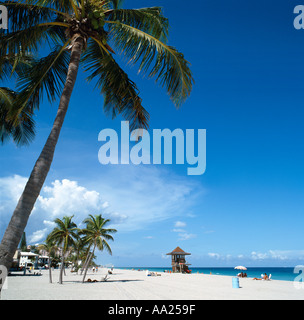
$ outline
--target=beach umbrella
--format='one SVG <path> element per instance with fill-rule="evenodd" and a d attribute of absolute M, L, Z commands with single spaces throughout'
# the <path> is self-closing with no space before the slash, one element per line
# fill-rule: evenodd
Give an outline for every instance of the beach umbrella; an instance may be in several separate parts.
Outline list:
<path fill-rule="evenodd" d="M 247 268 L 243 266 L 237 266 L 233 269 L 243 270 L 247 270 Z"/>

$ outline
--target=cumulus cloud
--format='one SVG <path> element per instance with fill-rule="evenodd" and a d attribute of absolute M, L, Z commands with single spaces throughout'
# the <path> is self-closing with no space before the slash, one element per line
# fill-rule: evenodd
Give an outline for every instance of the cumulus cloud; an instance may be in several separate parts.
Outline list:
<path fill-rule="evenodd" d="M 126 216 L 117 212 L 112 212 L 107 202 L 104 202 L 99 192 L 95 190 L 90 190 L 80 185 L 75 181 L 71 181 L 67 179 L 56 180 L 42 189 L 41 193 L 36 202 L 35 207 L 31 215 L 32 216 L 28 240 L 31 244 L 45 240 L 46 233 L 55 227 L 54 219 L 74 215 L 74 219 L 77 224 L 81 223 L 89 214 L 94 214 L 105 213 L 107 218 L 110 218 L 112 222 L 122 223 Z M 16 175 L 8 177 L 0 178 L 0 191 L 1 199 L 0 215 L 1 219 L 0 230 L 0 234 L 2 234 L 9 220 L 27 181 L 27 178 Z M 41 230 L 41 225 L 45 226 Z"/>
<path fill-rule="evenodd" d="M 93 190 L 94 191 L 87 190 L 84 186 L 79 186 L 77 182 L 64 179 L 61 181 L 57 180 L 54 182 L 52 182 L 52 186 L 47 186 L 43 188 L 43 195 L 39 196 L 38 201 L 41 209 L 49 213 L 50 218 L 60 217 L 64 215 L 74 215 L 75 213 L 80 214 L 85 216 L 90 213 L 98 211 L 102 206 L 102 201 L 99 193 Z"/>
<path fill-rule="evenodd" d="M 113 170 L 107 170 L 101 179 L 90 180 L 85 185 L 76 181 L 72 181 L 68 179 L 56 180 L 44 186 L 36 202 L 30 223 L 29 236 L 31 243 L 42 240 L 43 236 L 54 227 L 54 219 L 74 215 L 74 221 L 79 225 L 90 214 L 98 214 L 102 213 L 105 218 L 109 218 L 113 227 L 117 228 L 121 232 L 129 232 L 145 228 L 154 223 L 160 222 L 170 218 L 181 216 L 187 208 L 191 206 L 199 189 L 197 183 L 193 183 L 191 179 L 175 175 L 165 170 L 152 167 L 134 167 L 130 165 L 117 167 Z M 0 186 L 1 204 L 0 211 L 1 221 L 7 221 L 14 209 L 26 183 L 27 178 L 16 175 L 15 176 L 0 178 Z M 179 236 L 184 240 L 194 237 L 189 232 Z M 176 226 L 187 226 L 184 222 L 176 221 Z M 4 231 L 0 224 L 0 233 Z"/>
<path fill-rule="evenodd" d="M 0 209 L 1 217 L 2 217 L 6 214 L 11 214 L 11 208 L 15 206 L 23 191 L 25 185 L 27 181 L 27 179 L 18 175 L 13 175 L 15 176 L 12 176 L 0 178 Z"/>
<path fill-rule="evenodd" d="M 18 200 L 22 193 L 25 185 L 27 181 L 27 179 L 18 175 L 13 176 L 5 177 L 0 178 L 0 236 L 3 234 Z"/>
<path fill-rule="evenodd" d="M 20 175 L 12 175 L 14 176 L 4 177 L 0 178 L 0 190 L 4 190 L 7 192 L 1 192 L 1 202 L 6 200 L 13 201 L 17 202 L 22 192 L 27 181 L 27 178 L 19 176 Z"/>
<path fill-rule="evenodd" d="M 40 243 L 45 240 L 46 236 L 47 236 L 48 228 L 45 228 L 41 230 L 38 230 L 32 233 L 28 239 L 29 243 L 33 244 Z"/>

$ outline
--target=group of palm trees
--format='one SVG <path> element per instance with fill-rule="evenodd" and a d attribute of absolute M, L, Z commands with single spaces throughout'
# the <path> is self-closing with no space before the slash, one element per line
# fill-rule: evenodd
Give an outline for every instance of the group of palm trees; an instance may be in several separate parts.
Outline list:
<path fill-rule="evenodd" d="M 52 257 L 56 252 L 61 252 L 61 264 L 59 278 L 59 283 L 62 284 L 63 280 L 64 268 L 67 257 L 73 264 L 73 268 L 76 272 L 80 267 L 83 274 L 82 282 L 85 282 L 87 271 L 91 264 L 96 249 L 101 251 L 106 250 L 110 255 L 112 252 L 108 240 L 114 240 L 112 236 L 118 230 L 111 228 L 104 228 L 110 221 L 109 219 L 105 219 L 100 215 L 88 215 L 90 216 L 83 221 L 85 224 L 85 228 L 80 229 L 73 221 L 73 216 L 65 216 L 61 219 L 55 219 L 56 226 L 48 236 L 43 244 L 38 245 L 37 249 L 44 252 L 48 255 L 49 277 L 50 284 L 52 281 L 52 275 L 51 271 Z"/>

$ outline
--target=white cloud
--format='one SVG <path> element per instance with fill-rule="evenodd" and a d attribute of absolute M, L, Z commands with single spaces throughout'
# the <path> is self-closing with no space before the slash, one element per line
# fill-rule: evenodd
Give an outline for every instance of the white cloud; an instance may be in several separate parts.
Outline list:
<path fill-rule="evenodd" d="M 51 187 L 47 186 L 43 188 L 43 192 L 45 196 L 40 195 L 38 200 L 41 208 L 42 209 L 49 213 L 52 218 L 59 217 L 66 215 L 73 215 L 79 213 L 86 216 L 93 211 L 94 212 L 102 207 L 102 202 L 99 193 L 95 191 L 90 191 L 83 187 L 78 185 L 77 181 L 72 181 L 65 179 L 61 181 L 57 180 L 53 182 Z"/>
<path fill-rule="evenodd" d="M 196 237 L 198 235 L 187 232 L 185 229 L 182 229 L 188 225 L 184 222 L 180 221 L 176 221 L 174 225 L 176 227 L 171 231 L 179 233 L 178 236 L 179 236 L 178 239 L 180 241 L 188 240 Z"/>
<path fill-rule="evenodd" d="M 49 227 L 50 227 L 54 228 L 56 225 L 57 224 L 53 221 L 44 220 L 43 223 L 45 225 Z"/>
<path fill-rule="evenodd" d="M 251 258 L 254 260 L 263 260 L 269 257 L 268 256 L 266 253 L 258 253 L 253 251 L 251 254 Z"/>
<path fill-rule="evenodd" d="M 166 170 L 153 166 L 125 166 L 121 165 L 103 172 L 102 177 L 90 180 L 85 187 L 78 182 L 66 179 L 54 181 L 44 186 L 37 200 L 30 221 L 30 226 L 31 240 L 41 238 L 45 228 L 50 231 L 54 226 L 53 220 L 58 217 L 74 215 L 74 220 L 78 225 L 90 214 L 97 214 L 101 213 L 112 221 L 112 227 L 116 228 L 121 232 L 129 232 L 142 229 L 152 224 L 183 215 L 185 210 L 191 206 L 196 196 L 202 189 L 199 183 L 194 183 L 191 178 L 178 176 Z M 0 178 L 0 210 L 1 222 L 7 222 L 13 211 L 27 181 L 27 178 L 16 175 L 15 176 Z M 185 233 L 181 238 L 186 240 L 193 235 Z M 185 222 L 177 221 L 176 226 L 185 226 Z M 0 234 L 4 226 L 0 225 Z M 178 232 L 185 232 L 183 229 Z"/>
<path fill-rule="evenodd" d="M 48 228 L 44 228 L 46 229 L 38 230 L 32 233 L 32 235 L 30 235 L 29 240 L 28 238 L 29 243 L 34 244 L 39 243 L 45 240 L 46 236 L 47 236 Z"/>
<path fill-rule="evenodd" d="M 0 186 L 1 194 L 0 192 L 1 198 L 1 203 L 8 201 L 17 203 L 18 200 L 22 193 L 24 188 L 27 181 L 27 178 L 22 177 L 18 175 L 13 175 L 15 176 L 12 176 L 0 178 Z"/>
<path fill-rule="evenodd" d="M 12 212 L 17 204 L 18 201 L 23 191 L 25 185 L 27 181 L 27 179 L 18 175 L 13 175 L 15 176 L 12 176 L 0 178 L 0 214 L 2 222 L 3 220 L 7 215 L 11 216 Z"/>
<path fill-rule="evenodd" d="M 154 166 L 137 166 L 127 165 L 129 166 L 120 165 L 108 170 L 102 177 L 101 182 L 95 183 L 91 186 L 96 190 L 100 190 L 104 199 L 108 202 L 110 208 L 115 212 L 125 217 L 124 223 L 119 226 L 120 231 L 131 231 L 144 228 L 153 223 L 160 222 L 165 220 L 183 215 L 185 210 L 192 205 L 195 197 L 202 190 L 198 183 L 194 183 L 192 179 L 188 177 L 182 177 L 175 175 L 164 169 L 158 168 Z"/>
<path fill-rule="evenodd" d="M 237 264 L 238 260 L 242 261 L 246 260 L 247 262 L 251 260 L 252 261 L 275 261 L 273 260 L 280 261 L 284 261 L 296 259 L 303 259 L 304 254 L 304 250 L 288 250 L 284 251 L 280 250 L 269 250 L 266 252 L 260 252 L 252 251 L 250 255 L 239 254 L 234 256 L 230 254 L 228 254 L 208 253 L 209 257 L 217 260 L 226 261 L 233 259 L 235 259 Z"/>
<path fill-rule="evenodd" d="M 70 216 L 74 215 L 74 221 L 79 224 L 90 214 L 94 215 L 107 211 L 107 218 L 110 218 L 112 222 L 122 223 L 127 216 L 109 210 L 109 204 L 103 200 L 98 191 L 94 190 L 90 190 L 80 185 L 75 181 L 71 181 L 65 178 L 61 181 L 57 180 L 46 186 L 42 189 L 41 194 L 38 198 L 28 224 L 31 228 L 27 231 L 32 233 L 28 240 L 32 243 L 42 240 L 48 230 L 50 231 L 55 225 L 53 221 L 56 217 Z M 9 177 L 0 178 L 0 201 L 1 205 L 0 210 L 0 234 L 2 234 L 13 212 L 25 186 L 27 178 L 16 175 Z M 45 227 L 41 230 L 42 223 Z"/>
<path fill-rule="evenodd" d="M 184 229 L 177 229 L 175 228 L 171 231 L 179 233 L 186 232 Z"/>
<path fill-rule="evenodd" d="M 180 233 L 179 236 L 179 240 L 184 241 L 184 240 L 188 240 L 196 237 L 196 235 L 194 234 L 189 233 L 185 232 L 186 233 Z"/>
<path fill-rule="evenodd" d="M 5 177 L 0 178 L 0 239 L 3 234 L 5 229 L 8 224 L 13 212 L 22 193 L 25 185 L 27 181 L 27 179 L 18 175 L 13 176 Z"/>
<path fill-rule="evenodd" d="M 262 253 L 253 251 L 251 254 L 251 258 L 254 260 L 264 260 L 268 259 L 279 260 L 289 260 L 302 258 L 300 257 L 303 256 L 304 252 L 303 250 L 269 250 L 266 252 Z"/>
<path fill-rule="evenodd" d="M 172 258 L 170 256 L 165 254 L 161 254 L 161 258 L 167 260 Z"/>
<path fill-rule="evenodd" d="M 208 253 L 208 255 L 209 257 L 217 259 L 217 260 L 221 258 L 220 254 L 216 253 Z"/>
<path fill-rule="evenodd" d="M 176 221 L 174 226 L 176 227 L 174 228 L 181 228 L 186 227 L 186 223 L 181 221 Z"/>
<path fill-rule="evenodd" d="M 103 203 L 102 206 L 104 209 L 109 207 L 109 203 L 107 201 Z"/>

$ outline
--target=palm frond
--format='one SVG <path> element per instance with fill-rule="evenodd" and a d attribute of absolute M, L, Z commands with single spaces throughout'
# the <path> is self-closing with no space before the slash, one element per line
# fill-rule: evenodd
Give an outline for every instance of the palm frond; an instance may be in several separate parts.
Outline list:
<path fill-rule="evenodd" d="M 64 38 L 64 34 L 63 30 L 64 28 L 57 25 L 44 25 L 48 22 L 63 22 L 64 18 L 67 14 L 51 8 L 45 7 L 41 5 L 33 4 L 27 2 L 7 1 L 5 2 L 0 2 L 8 8 L 9 24 L 9 29 L 2 33 L 1 40 L 0 55 L 2 56 L 8 54 L 23 54 L 29 52 L 33 53 L 37 51 L 40 46 L 46 42 L 49 44 L 60 43 Z"/>
<path fill-rule="evenodd" d="M 194 80 L 187 60 L 185 60 L 184 55 L 171 46 L 165 44 L 159 40 L 145 32 L 131 26 L 115 21 L 106 21 L 109 23 L 110 35 L 115 45 L 129 58 L 129 62 L 135 64 L 139 61 L 139 72 L 143 72 L 150 77 L 156 77 L 156 81 L 160 83 L 167 91 L 172 100 L 177 107 L 186 100 L 186 99 L 190 94 Z"/>
<path fill-rule="evenodd" d="M 72 4 L 72 2 L 73 1 L 73 3 L 77 3 L 74 0 L 27 0 L 27 3 L 32 4 L 34 4 L 38 6 L 51 8 L 57 10 L 66 14 L 73 14 L 74 12 Z"/>
<path fill-rule="evenodd" d="M 99 250 L 104 250 L 104 249 L 111 255 L 112 255 L 112 251 L 109 244 L 108 243 L 108 242 L 103 239 L 99 239 L 99 242 L 97 244 Z"/>
<path fill-rule="evenodd" d="M 29 66 L 33 60 L 33 58 L 29 55 L 15 54 L 11 54 L 13 55 L 6 55 L 0 56 L 0 80 L 8 80 L 14 73 L 17 75 L 24 70 L 24 66 Z"/>
<path fill-rule="evenodd" d="M 41 45 L 47 43 L 58 43 L 58 40 L 62 39 L 62 32 L 57 25 L 36 25 L 23 30 L 21 30 L 2 35 L 1 40 L 0 54 L 3 55 L 23 55 L 29 52 L 33 54 L 37 52 Z"/>
<path fill-rule="evenodd" d="M 12 119 L 10 115 L 11 115 L 13 106 L 18 93 L 10 89 L 1 87 L 0 90 L 0 140 L 2 144 L 11 139 L 18 145 L 22 145 L 29 144 L 33 139 L 35 135 L 35 124 L 33 119 L 33 115 L 29 109 L 30 108 L 24 108 L 16 117 Z"/>
<path fill-rule="evenodd" d="M 148 128 L 149 115 L 142 105 L 142 100 L 139 96 L 139 93 L 136 85 L 120 67 L 111 55 L 106 53 L 96 42 L 90 41 L 86 52 L 83 58 L 83 62 L 85 63 L 85 71 L 90 73 L 87 79 L 90 81 L 93 79 L 97 79 L 96 85 L 104 96 L 104 109 L 106 113 L 112 115 L 113 118 L 119 114 L 123 116 L 126 120 L 130 121 L 130 128 Z"/>
<path fill-rule="evenodd" d="M 125 24 L 141 30 L 164 42 L 167 42 L 168 34 L 168 30 L 169 26 L 168 19 L 163 16 L 162 12 L 162 8 L 158 7 L 148 7 L 150 8 L 132 9 L 121 9 L 113 10 L 107 15 L 107 19 L 111 21 L 118 21 Z"/>
<path fill-rule="evenodd" d="M 122 5 L 124 1 L 122 0 L 109 0 L 109 3 L 112 5 L 113 9 L 117 9 L 121 8 Z"/>
<path fill-rule="evenodd" d="M 39 105 L 45 91 L 50 102 L 60 95 L 66 79 L 69 61 L 69 53 L 63 49 L 70 43 L 68 42 L 63 46 L 56 46 L 54 50 L 47 56 L 33 62 L 31 66 L 25 68 L 18 78 L 17 87 L 20 93 L 16 102 L 20 111 L 26 105 L 31 105 L 32 110 L 39 109 Z"/>
<path fill-rule="evenodd" d="M 49 21 L 53 21 L 59 14 L 64 15 L 63 13 L 57 10 L 43 6 L 35 4 L 25 3 L 18 1 L 6 1 L 4 2 L 0 2 L 2 4 L 8 9 L 8 15 L 10 20 L 10 24 L 9 28 L 10 32 L 14 32 L 22 30 L 27 29 L 38 24 Z"/>

